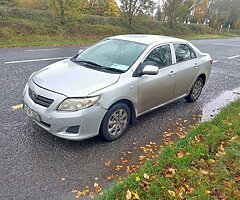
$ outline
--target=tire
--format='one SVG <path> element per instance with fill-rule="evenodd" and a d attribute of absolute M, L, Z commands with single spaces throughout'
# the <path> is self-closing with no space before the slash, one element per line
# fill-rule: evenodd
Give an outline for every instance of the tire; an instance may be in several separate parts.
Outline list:
<path fill-rule="evenodd" d="M 193 85 L 189 94 L 185 98 L 187 102 L 194 102 L 200 97 L 204 83 L 202 78 L 198 77 L 194 84 Z"/>
<path fill-rule="evenodd" d="M 116 140 L 118 138 L 122 136 L 125 131 L 128 127 L 130 122 L 130 116 L 131 114 L 130 109 L 126 104 L 122 103 L 118 103 L 118 104 L 112 106 L 108 111 L 104 117 L 103 121 L 102 122 L 100 130 L 100 134 L 105 140 L 110 141 Z"/>

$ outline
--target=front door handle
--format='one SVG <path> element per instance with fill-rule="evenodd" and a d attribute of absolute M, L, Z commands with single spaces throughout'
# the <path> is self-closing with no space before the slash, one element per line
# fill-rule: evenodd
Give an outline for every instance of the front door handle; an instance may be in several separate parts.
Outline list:
<path fill-rule="evenodd" d="M 169 76 L 174 76 L 175 74 L 175 72 L 174 71 L 170 71 Z"/>

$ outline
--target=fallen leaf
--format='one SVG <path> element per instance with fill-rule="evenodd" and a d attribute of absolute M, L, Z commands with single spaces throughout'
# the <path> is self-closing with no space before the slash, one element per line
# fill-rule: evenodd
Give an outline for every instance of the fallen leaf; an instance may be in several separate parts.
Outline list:
<path fill-rule="evenodd" d="M 149 180 L 149 176 L 145 173 L 144 172 L 143 177 L 148 180 Z"/>
<path fill-rule="evenodd" d="M 130 190 L 128 188 L 126 195 L 126 199 L 129 200 L 132 198 L 132 194 Z"/>
<path fill-rule="evenodd" d="M 139 161 L 141 161 L 145 159 L 147 157 L 143 155 L 140 155 L 139 157 Z"/>
<path fill-rule="evenodd" d="M 231 141 L 238 139 L 238 135 L 234 136 L 231 138 Z"/>
<path fill-rule="evenodd" d="M 201 136 L 197 135 L 195 137 L 195 141 L 198 142 L 202 141 L 201 140 Z"/>
<path fill-rule="evenodd" d="M 151 185 L 149 181 L 143 180 L 139 183 L 139 184 L 142 190 L 149 190 Z"/>
<path fill-rule="evenodd" d="M 64 181 L 65 181 L 65 177 L 62 177 L 61 180 Z"/>
<path fill-rule="evenodd" d="M 99 193 L 103 190 L 99 187 L 97 187 L 96 189 L 95 187 L 95 192 Z"/>
<path fill-rule="evenodd" d="M 207 195 L 211 194 L 211 191 L 210 190 L 206 190 L 205 193 L 205 194 L 209 194 Z"/>
<path fill-rule="evenodd" d="M 23 108 L 23 104 L 20 104 L 12 106 L 12 110 L 14 110 L 18 109 Z"/>
<path fill-rule="evenodd" d="M 114 179 L 114 175 L 113 174 L 109 176 L 106 178 L 110 181 Z"/>
<path fill-rule="evenodd" d="M 133 198 L 133 199 L 138 200 L 140 200 L 140 198 L 137 191 L 136 192 L 132 192 Z"/>
<path fill-rule="evenodd" d="M 224 152 L 220 151 L 219 150 L 216 154 L 217 157 L 222 157 L 220 156 L 227 154 Z"/>
<path fill-rule="evenodd" d="M 168 190 L 168 193 L 171 195 L 169 196 L 175 197 L 176 195 L 174 191 Z"/>
<path fill-rule="evenodd" d="M 140 181 L 140 177 L 138 175 L 135 179 L 137 182 Z"/>
<path fill-rule="evenodd" d="M 104 162 L 105 166 L 110 167 L 111 161 L 106 162 L 105 163 Z"/>
<path fill-rule="evenodd" d="M 95 188 L 98 187 L 100 186 L 96 183 L 94 183 L 94 186 Z"/>
<path fill-rule="evenodd" d="M 209 162 L 213 164 L 214 162 L 215 164 L 215 160 L 214 159 L 210 159 Z"/>
<path fill-rule="evenodd" d="M 121 163 L 124 164 L 128 162 L 128 160 L 121 160 Z"/>
<path fill-rule="evenodd" d="M 124 166 L 120 166 L 118 165 L 116 166 L 115 167 L 115 171 L 120 171 L 123 167 Z"/>
<path fill-rule="evenodd" d="M 173 168 L 171 167 L 167 167 L 169 168 L 166 168 L 165 173 L 165 177 L 168 178 L 172 178 L 173 176 L 176 172 L 177 171 Z"/>
<path fill-rule="evenodd" d="M 178 188 L 178 193 L 185 193 L 185 191 L 186 191 L 184 187 L 180 186 L 182 187 Z"/>
<path fill-rule="evenodd" d="M 205 170 L 200 170 L 203 175 L 208 175 L 209 173 L 209 171 Z"/>
<path fill-rule="evenodd" d="M 186 151 L 184 150 L 182 150 L 177 154 L 177 158 L 182 158 L 186 153 Z"/>
<path fill-rule="evenodd" d="M 234 178 L 234 182 L 239 182 L 240 180 L 240 175 L 235 175 Z"/>

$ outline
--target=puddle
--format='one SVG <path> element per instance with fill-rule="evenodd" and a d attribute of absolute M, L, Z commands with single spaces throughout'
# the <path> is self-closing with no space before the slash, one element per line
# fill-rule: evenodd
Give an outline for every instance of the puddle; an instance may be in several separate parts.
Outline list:
<path fill-rule="evenodd" d="M 201 122 L 209 121 L 210 120 L 220 112 L 221 108 L 225 107 L 225 106 L 231 102 L 232 102 L 240 98 L 240 87 L 231 91 L 227 91 L 223 93 L 215 99 L 210 102 L 203 107 L 202 116 Z"/>

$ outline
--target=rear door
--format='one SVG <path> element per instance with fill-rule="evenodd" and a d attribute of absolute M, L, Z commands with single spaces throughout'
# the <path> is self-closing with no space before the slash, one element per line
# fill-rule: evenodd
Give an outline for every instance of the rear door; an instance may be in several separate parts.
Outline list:
<path fill-rule="evenodd" d="M 194 81 L 195 80 L 199 70 L 199 64 L 196 52 L 187 44 L 181 43 L 176 43 L 174 44 L 173 44 L 175 55 L 176 62 L 174 65 L 174 69 L 176 81 L 176 85 L 174 93 L 174 98 L 176 98 L 184 95 L 189 92 L 192 85 Z"/>

